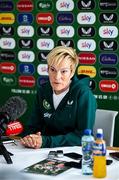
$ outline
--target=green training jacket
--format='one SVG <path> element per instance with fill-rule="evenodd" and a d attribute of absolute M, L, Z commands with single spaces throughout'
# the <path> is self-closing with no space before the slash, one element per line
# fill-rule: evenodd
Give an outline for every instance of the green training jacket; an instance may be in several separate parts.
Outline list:
<path fill-rule="evenodd" d="M 42 135 L 42 138 L 43 142 L 42 147 L 47 147 L 70 146 L 81 145 L 81 138 L 83 134 L 84 129 L 88 128 L 93 129 L 94 122 L 95 120 L 96 102 L 95 98 L 90 89 L 88 86 L 89 80 L 89 78 L 84 78 L 80 80 L 75 76 L 74 76 L 70 85 L 70 87 L 69 91 L 62 100 L 57 108 L 58 109 L 54 109 L 53 102 L 53 97 L 52 99 L 53 93 L 52 88 L 49 82 L 43 85 L 39 88 L 37 92 L 37 96 L 35 101 L 35 105 L 30 119 L 27 123 L 23 136 L 30 134 L 35 133 L 40 131 Z"/>

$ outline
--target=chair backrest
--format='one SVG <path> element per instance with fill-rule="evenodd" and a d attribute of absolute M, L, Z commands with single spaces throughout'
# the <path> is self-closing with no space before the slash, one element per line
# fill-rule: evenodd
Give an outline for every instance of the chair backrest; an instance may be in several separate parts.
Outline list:
<path fill-rule="evenodd" d="M 94 129 L 93 128 L 94 136 L 95 138 L 96 136 L 96 132 L 98 128 L 102 128 L 103 129 L 104 137 L 107 146 L 113 146 L 114 132 L 115 122 L 115 118 L 118 113 L 118 111 L 107 110 L 101 109 L 97 109 L 96 111 L 96 115 Z"/>

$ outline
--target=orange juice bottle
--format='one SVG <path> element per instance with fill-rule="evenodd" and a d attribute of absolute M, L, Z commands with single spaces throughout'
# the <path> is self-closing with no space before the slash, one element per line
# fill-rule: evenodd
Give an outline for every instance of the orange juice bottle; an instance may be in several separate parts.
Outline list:
<path fill-rule="evenodd" d="M 96 141 L 94 142 L 93 153 L 93 176 L 97 178 L 102 178 L 106 177 L 106 145 L 104 140 L 103 139 L 103 130 L 101 129 L 97 129 Z"/>

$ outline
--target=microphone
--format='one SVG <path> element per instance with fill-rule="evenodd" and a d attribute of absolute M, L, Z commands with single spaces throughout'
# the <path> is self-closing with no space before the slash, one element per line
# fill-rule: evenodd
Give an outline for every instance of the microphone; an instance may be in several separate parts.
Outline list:
<path fill-rule="evenodd" d="M 6 105 L 3 105 L 0 109 L 0 136 L 5 133 L 6 130 L 6 134 L 13 135 L 13 134 L 17 135 L 16 134 L 20 133 L 20 131 L 24 130 L 21 128 L 23 128 L 22 124 L 18 121 L 15 121 L 24 114 L 27 108 L 27 104 L 25 100 L 19 96 L 12 96 L 14 97 L 10 97 L 5 104 Z M 11 153 L 7 151 L 7 150 L 3 144 L 4 143 L 0 142 L 0 152 L 4 157 L 7 163 L 9 164 L 13 163 L 11 158 L 10 155 Z M 19 132 L 18 131 L 18 130 L 16 131 L 15 129 L 18 129 L 19 129 Z M 12 133 L 8 132 L 11 131 L 12 131 Z M 13 128 L 14 129 L 14 133 L 13 130 Z M 8 130 L 7 128 L 8 126 Z"/>
<path fill-rule="evenodd" d="M 15 136 L 20 134 L 21 132 L 22 134 L 23 129 L 23 125 L 17 120 L 13 121 L 15 122 L 10 122 L 7 126 L 7 128 L 5 132 L 6 136 Z"/>
<path fill-rule="evenodd" d="M 7 128 L 7 125 L 9 129 L 9 123 L 13 122 L 23 115 L 25 112 L 27 108 L 27 104 L 25 100 L 22 97 L 18 96 L 12 96 L 14 97 L 10 97 L 5 104 L 6 105 L 3 105 L 0 109 L 0 133 L 1 135 L 4 134 Z M 20 122 L 19 121 L 19 127 L 23 125 Z M 16 124 L 18 125 L 18 121 Z M 14 123 L 13 126 L 15 125 Z"/>

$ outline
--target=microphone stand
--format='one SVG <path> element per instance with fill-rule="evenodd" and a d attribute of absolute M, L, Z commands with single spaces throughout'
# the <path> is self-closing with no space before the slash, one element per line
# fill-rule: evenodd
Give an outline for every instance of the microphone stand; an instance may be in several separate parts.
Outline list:
<path fill-rule="evenodd" d="M 2 134 L 4 134 L 7 124 L 9 121 L 9 115 L 8 117 L 7 113 L 0 112 L 0 128 L 1 126 L 0 131 L 0 155 L 3 155 L 7 163 L 8 164 L 12 164 L 13 163 L 11 158 L 10 155 L 14 155 L 12 153 L 8 152 L 2 141 Z"/>
<path fill-rule="evenodd" d="M 14 155 L 12 153 L 8 152 L 5 146 L 4 146 L 3 142 L 0 142 L 0 155 L 3 155 L 7 163 L 8 164 L 12 164 L 13 162 L 10 156 L 10 155 Z"/>

